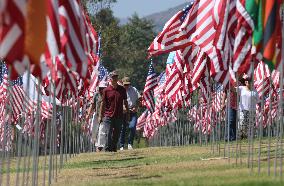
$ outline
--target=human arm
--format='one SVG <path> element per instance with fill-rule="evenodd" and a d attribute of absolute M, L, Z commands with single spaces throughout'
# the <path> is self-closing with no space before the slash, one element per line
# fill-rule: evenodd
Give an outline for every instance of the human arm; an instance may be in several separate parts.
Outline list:
<path fill-rule="evenodd" d="M 98 115 L 98 122 L 101 123 L 102 121 L 103 115 L 105 111 L 106 100 L 105 97 L 105 92 L 103 92 L 102 100 L 100 106 L 100 111 Z"/>
<path fill-rule="evenodd" d="M 126 118 L 128 122 L 130 119 L 130 115 L 129 110 L 128 103 L 127 99 L 124 99 L 123 102 L 124 106 L 126 110 L 126 113 L 127 117 Z"/>
<path fill-rule="evenodd" d="M 138 90 L 134 87 L 135 93 L 136 93 L 137 99 L 135 103 L 135 107 L 134 107 L 130 110 L 135 113 L 136 111 L 137 113 L 138 108 L 142 106 L 141 105 L 140 103 L 142 98 Z"/>

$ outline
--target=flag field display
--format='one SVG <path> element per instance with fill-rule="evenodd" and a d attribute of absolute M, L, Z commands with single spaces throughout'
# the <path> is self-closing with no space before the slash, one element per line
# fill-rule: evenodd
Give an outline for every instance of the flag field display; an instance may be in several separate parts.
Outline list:
<path fill-rule="evenodd" d="M 122 13 L 128 9 L 135 10 L 129 5 L 119 6 L 122 1 L 110 0 L 0 0 L 0 186 L 53 185 L 216 185 L 247 185 L 262 184 L 283 185 L 284 135 L 284 49 L 282 49 L 284 34 L 284 0 L 188 0 L 181 6 L 170 8 L 168 12 L 163 12 L 140 18 L 136 12 L 125 21 L 117 17 L 117 6 Z M 122 139 L 131 134 L 126 145 Z M 224 171 L 224 180 L 221 179 L 220 171 Z M 234 174 L 241 178 L 236 181 Z M 143 3 L 137 9 L 148 3 Z M 149 3 L 146 9 L 151 9 Z M 121 127 L 125 130 L 123 136 Z"/>

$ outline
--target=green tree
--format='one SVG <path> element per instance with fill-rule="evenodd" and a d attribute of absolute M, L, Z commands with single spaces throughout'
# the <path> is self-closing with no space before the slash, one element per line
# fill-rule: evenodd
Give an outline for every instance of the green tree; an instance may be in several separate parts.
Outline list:
<path fill-rule="evenodd" d="M 151 22 L 143 18 L 139 18 L 138 14 L 134 14 L 129 20 L 128 23 L 121 28 L 120 43 L 119 49 L 120 59 L 118 66 L 119 73 L 123 76 L 128 75 L 131 79 L 131 80 L 136 87 L 142 90 L 144 86 L 148 70 L 149 60 L 147 55 L 147 49 L 152 41 L 156 35 L 153 30 L 154 26 Z M 156 63 L 158 67 L 162 65 L 162 63 Z"/>
<path fill-rule="evenodd" d="M 110 71 L 117 69 L 122 78 L 124 76 L 129 76 L 132 82 L 138 89 L 143 90 L 143 89 L 147 75 L 150 59 L 148 59 L 147 49 L 153 40 L 156 35 L 153 29 L 154 25 L 149 21 L 143 18 L 139 18 L 139 17 L 136 13 L 131 17 L 126 25 L 120 26 L 118 19 L 114 17 L 112 10 L 109 8 L 102 9 L 94 15 L 91 15 L 91 20 L 97 31 L 101 33 L 101 61 L 104 66 Z M 165 69 L 165 64 L 166 56 L 160 56 L 153 59 L 155 68 L 159 73 Z"/>
<path fill-rule="evenodd" d="M 120 34 L 121 30 L 119 26 L 119 21 L 113 15 L 113 13 L 111 9 L 108 8 L 100 10 L 95 16 L 92 16 L 91 20 L 93 24 L 94 24 L 97 31 L 97 32 L 101 33 L 101 61 L 104 65 L 107 68 L 111 71 L 115 69 L 116 69 L 117 62 L 119 59 L 119 52 Z"/>

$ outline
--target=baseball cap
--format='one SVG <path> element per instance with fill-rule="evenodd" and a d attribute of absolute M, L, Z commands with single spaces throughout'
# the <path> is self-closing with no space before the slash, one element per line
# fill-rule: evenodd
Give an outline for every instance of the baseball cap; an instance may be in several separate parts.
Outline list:
<path fill-rule="evenodd" d="M 129 77 L 125 77 L 122 79 L 123 85 L 127 85 L 131 84 L 130 79 Z"/>
<path fill-rule="evenodd" d="M 111 78 L 119 75 L 117 73 L 116 71 L 111 71 L 113 72 L 109 73 L 109 77 Z"/>

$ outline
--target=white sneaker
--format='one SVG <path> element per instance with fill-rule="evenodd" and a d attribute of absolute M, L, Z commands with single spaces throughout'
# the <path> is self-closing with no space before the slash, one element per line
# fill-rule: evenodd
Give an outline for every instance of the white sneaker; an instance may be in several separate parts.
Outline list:
<path fill-rule="evenodd" d="M 133 150 L 133 148 L 131 144 L 128 144 L 128 150 Z"/>
<path fill-rule="evenodd" d="M 120 151 L 123 151 L 124 149 L 124 147 L 122 147 L 121 146 Z"/>

